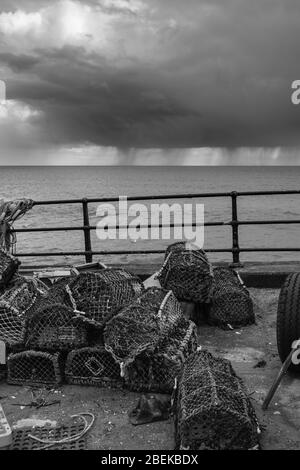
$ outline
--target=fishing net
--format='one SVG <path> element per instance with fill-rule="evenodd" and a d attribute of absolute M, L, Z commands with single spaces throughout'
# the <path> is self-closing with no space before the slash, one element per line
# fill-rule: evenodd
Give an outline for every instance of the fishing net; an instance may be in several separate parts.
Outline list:
<path fill-rule="evenodd" d="M 171 394 L 174 387 L 175 379 L 179 374 L 186 359 L 189 355 L 196 351 L 197 347 L 197 338 L 196 327 L 194 323 L 190 322 L 188 329 L 179 329 L 163 344 L 154 352 L 150 352 L 146 351 L 137 356 L 134 361 L 126 367 L 125 380 L 126 387 L 130 390 L 138 392 L 166 393 Z"/>
<path fill-rule="evenodd" d="M 26 332 L 26 320 L 32 313 L 36 304 L 39 300 L 47 295 L 47 287 L 36 278 L 27 279 L 20 276 L 15 276 L 9 287 L 0 298 L 0 339 L 12 348 L 22 346 L 25 340 Z"/>
<path fill-rule="evenodd" d="M 157 276 L 163 288 L 173 291 L 175 295 L 179 300 L 203 303 L 209 302 L 213 277 L 212 268 L 204 251 L 199 249 L 195 249 L 194 246 L 184 242 L 180 242 L 169 246 L 166 251 L 164 263 Z"/>
<path fill-rule="evenodd" d="M 224 328 L 237 328 L 255 323 L 255 317 L 253 309 L 253 303 L 249 292 L 242 282 L 238 275 L 230 269 L 219 268 L 214 270 L 214 280 L 212 292 L 212 303 L 208 318 L 209 323 Z"/>
<path fill-rule="evenodd" d="M 8 372 L 7 380 L 8 384 L 37 386 L 44 385 L 59 385 L 62 381 L 62 362 L 61 357 L 58 352 L 52 355 L 46 352 L 28 351 L 24 351 L 10 355 L 7 362 Z"/>
<path fill-rule="evenodd" d="M 89 385 L 104 387 L 116 387 L 118 388 L 123 386 L 123 381 L 120 375 L 120 366 L 113 358 L 111 354 L 102 347 L 89 347 L 81 349 L 75 350 L 69 353 L 66 363 L 65 375 L 68 383 L 72 384 Z"/>
<path fill-rule="evenodd" d="M 176 394 L 176 414 L 175 418 L 176 438 L 176 447 L 181 449 L 198 450 L 206 449 L 221 450 L 246 450 L 256 448 L 258 444 L 259 427 L 255 413 L 242 382 L 235 374 L 229 362 L 223 359 L 213 358 L 207 351 L 199 351 L 189 356 L 185 364 L 179 382 Z"/>
<path fill-rule="evenodd" d="M 6 252 L 0 249 L 0 290 L 3 290 L 7 285 L 17 271 L 20 263 L 17 259 Z"/>
<path fill-rule="evenodd" d="M 112 353 L 113 357 L 124 367 L 134 360 L 138 355 L 144 351 L 153 352 L 159 343 L 171 334 L 173 330 L 181 324 L 188 321 L 184 317 L 179 303 L 171 291 L 168 292 L 162 289 L 156 288 L 149 288 L 138 298 L 125 308 L 107 324 L 104 333 L 104 339 L 107 350 Z"/>
<path fill-rule="evenodd" d="M 142 293 L 144 289 L 142 282 L 136 277 L 124 270 L 118 269 L 104 269 L 96 273 L 87 272 L 81 273 L 70 283 L 69 287 L 79 318 L 84 322 L 98 328 L 103 328 L 105 324 L 125 306 L 131 302 L 134 298 Z"/>
<path fill-rule="evenodd" d="M 83 347 L 87 345 L 87 333 L 86 329 L 82 323 L 74 322 L 74 313 L 73 309 L 62 304 L 57 303 L 53 303 L 49 305 L 45 305 L 37 311 L 30 319 L 28 323 L 28 334 L 26 343 L 30 348 L 45 349 L 50 351 L 61 350 L 68 350 Z"/>

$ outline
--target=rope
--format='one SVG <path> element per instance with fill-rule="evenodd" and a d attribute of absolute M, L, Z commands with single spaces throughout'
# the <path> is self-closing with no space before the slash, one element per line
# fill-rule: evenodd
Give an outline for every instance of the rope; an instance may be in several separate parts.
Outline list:
<path fill-rule="evenodd" d="M 95 420 L 95 416 L 91 413 L 87 412 L 82 413 L 76 414 L 71 416 L 71 418 L 81 418 L 84 422 L 85 428 L 79 433 L 69 437 L 64 438 L 59 440 L 55 440 L 41 439 L 29 433 L 29 437 L 34 440 L 40 443 L 44 444 L 46 445 L 35 450 L 43 450 L 55 445 L 61 445 L 67 443 L 71 443 L 76 441 L 83 437 L 91 428 L 93 425 Z M 91 422 L 89 424 L 87 421 L 85 417 L 85 416 L 89 416 L 91 418 Z"/>
<path fill-rule="evenodd" d="M 7 252 L 14 252 L 17 240 L 16 238 L 16 234 L 12 232 L 14 222 L 22 217 L 27 212 L 33 207 L 34 201 L 27 199 L 19 199 L 14 201 L 0 201 L 0 248 Z"/>

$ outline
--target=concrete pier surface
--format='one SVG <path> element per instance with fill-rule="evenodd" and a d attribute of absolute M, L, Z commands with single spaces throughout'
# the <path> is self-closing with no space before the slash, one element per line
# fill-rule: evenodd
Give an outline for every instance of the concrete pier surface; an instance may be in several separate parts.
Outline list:
<path fill-rule="evenodd" d="M 300 449 L 300 376 L 288 374 L 283 380 L 267 411 L 263 412 L 260 407 L 281 365 L 277 352 L 276 339 L 276 315 L 279 289 L 262 289 L 250 288 L 254 304 L 257 324 L 234 331 L 225 331 L 205 325 L 199 327 L 199 344 L 214 354 L 230 359 L 238 375 L 243 379 L 251 397 L 262 429 L 261 443 L 262 449 Z M 60 404 L 37 410 L 33 408 L 13 406 L 17 403 L 27 403 L 31 401 L 30 389 L 26 387 L 11 386 L 1 381 L 0 386 L 1 403 L 11 426 L 23 426 L 29 423 L 26 419 L 41 420 L 47 419 L 53 422 L 67 421 L 72 414 L 87 411 L 95 414 L 96 422 L 87 437 L 87 445 L 88 449 L 119 450 L 139 449 L 152 450 L 174 450 L 174 431 L 173 420 L 134 427 L 129 422 L 127 413 L 135 406 L 140 395 L 124 391 L 91 387 L 75 386 L 62 386 L 47 399 L 61 400 Z"/>

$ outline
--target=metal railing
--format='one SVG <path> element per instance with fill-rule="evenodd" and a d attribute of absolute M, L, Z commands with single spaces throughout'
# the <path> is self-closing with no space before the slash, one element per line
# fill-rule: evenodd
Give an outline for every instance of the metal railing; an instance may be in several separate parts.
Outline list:
<path fill-rule="evenodd" d="M 234 191 L 230 192 L 210 193 L 188 194 L 175 194 L 148 196 L 136 196 L 128 197 L 126 201 L 138 201 L 169 200 L 211 198 L 231 198 L 231 210 L 232 216 L 230 221 L 220 221 L 204 223 L 204 226 L 231 226 L 232 232 L 232 244 L 231 248 L 218 248 L 206 249 L 207 252 L 220 253 L 232 253 L 232 261 L 235 266 L 240 265 L 240 252 L 300 252 L 300 247 L 283 247 L 279 248 L 273 247 L 264 248 L 260 247 L 240 247 L 240 240 L 239 227 L 243 225 L 270 225 L 293 224 L 300 224 L 300 219 L 276 220 L 239 220 L 238 211 L 238 198 L 242 197 L 283 195 L 300 195 L 300 190 L 293 190 L 281 191 L 266 191 L 240 192 Z M 58 205 L 73 204 L 80 204 L 82 207 L 83 225 L 77 226 L 51 227 L 21 228 L 13 229 L 12 232 L 17 233 L 49 232 L 70 231 L 82 231 L 84 238 L 84 251 L 37 252 L 25 253 L 15 253 L 19 257 L 40 257 L 77 256 L 85 256 L 86 263 L 92 263 L 94 255 L 110 255 L 155 254 L 164 253 L 164 250 L 93 251 L 92 246 L 91 231 L 96 230 L 97 227 L 90 224 L 89 213 L 89 204 L 96 203 L 111 203 L 119 201 L 119 197 L 113 197 L 111 198 L 90 198 L 63 200 L 56 200 L 38 201 L 34 202 L 34 206 Z M 141 226 L 140 228 L 150 228 L 150 224 Z M 165 225 L 160 224 L 155 227 L 161 228 Z M 114 228 L 119 229 L 124 227 L 117 225 Z M 175 224 L 170 224 L 169 227 L 175 227 Z M 195 227 L 195 223 L 189 225 Z"/>

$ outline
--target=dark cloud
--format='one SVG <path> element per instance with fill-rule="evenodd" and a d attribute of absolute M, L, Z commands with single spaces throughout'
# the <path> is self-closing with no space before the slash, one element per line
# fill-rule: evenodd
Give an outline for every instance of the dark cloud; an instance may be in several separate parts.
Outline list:
<path fill-rule="evenodd" d="M 28 70 L 35 66 L 39 61 L 39 59 L 35 57 L 23 54 L 19 55 L 8 53 L 0 53 L 0 62 L 4 63 L 10 67 L 12 71 L 16 72 L 20 72 Z"/>
<path fill-rule="evenodd" d="M 0 62 L 9 68 L 7 84 L 9 97 L 27 104 L 41 112 L 41 116 L 35 124 L 38 128 L 39 145 L 79 145 L 84 144 L 126 147 L 210 147 L 299 146 L 300 109 L 291 104 L 291 82 L 299 78 L 300 49 L 299 40 L 300 3 L 295 0 L 206 0 L 155 0 L 140 2 L 87 0 L 75 3 L 90 6 L 92 13 L 88 18 L 92 25 L 82 35 L 80 41 L 62 38 L 60 43 L 52 30 L 39 38 L 38 33 L 26 32 L 25 39 L 28 43 L 25 51 L 6 34 L 6 43 L 0 53 Z M 20 8 L 33 12 L 53 3 L 44 1 L 15 1 L 3 2 L 3 11 L 14 11 Z M 93 22 L 93 13 L 99 16 L 99 29 Z"/>

